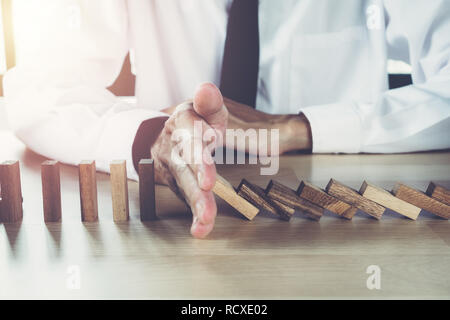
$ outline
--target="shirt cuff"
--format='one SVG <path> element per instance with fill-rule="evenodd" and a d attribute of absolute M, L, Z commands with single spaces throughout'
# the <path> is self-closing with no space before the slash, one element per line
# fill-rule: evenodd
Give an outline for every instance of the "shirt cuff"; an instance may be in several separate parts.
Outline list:
<path fill-rule="evenodd" d="M 354 103 L 341 103 L 312 106 L 303 108 L 299 111 L 304 114 L 310 123 L 312 133 L 313 153 L 357 153 L 361 152 L 361 120 L 359 116 Z"/>
<path fill-rule="evenodd" d="M 133 148 L 135 140 L 138 130 L 145 121 L 157 118 L 166 120 L 168 118 L 167 114 L 144 109 L 134 109 L 111 117 L 103 129 L 98 146 L 96 157 L 96 162 L 97 170 L 106 172 L 110 172 L 109 165 L 112 160 L 126 160 L 127 166 L 127 174 L 129 179 L 138 180 L 138 174 L 134 167 Z"/>

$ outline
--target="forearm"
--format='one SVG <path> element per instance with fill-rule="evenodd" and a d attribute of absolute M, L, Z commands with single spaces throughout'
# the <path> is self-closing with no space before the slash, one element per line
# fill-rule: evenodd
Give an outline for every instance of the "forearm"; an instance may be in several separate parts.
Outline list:
<path fill-rule="evenodd" d="M 271 140 L 271 130 L 279 130 L 279 153 L 301 150 L 312 150 L 312 137 L 309 122 L 303 114 L 297 115 L 289 115 L 269 114 L 262 112 L 250 107 L 233 101 L 226 98 L 224 101 L 229 113 L 228 129 L 240 129 L 244 130 L 255 129 L 267 129 L 269 135 L 267 141 Z"/>

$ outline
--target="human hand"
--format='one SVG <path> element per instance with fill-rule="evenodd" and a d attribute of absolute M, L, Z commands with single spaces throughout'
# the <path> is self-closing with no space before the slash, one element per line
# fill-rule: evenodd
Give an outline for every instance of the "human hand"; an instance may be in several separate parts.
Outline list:
<path fill-rule="evenodd" d="M 193 222 L 190 233 L 197 238 L 204 238 L 213 230 L 217 209 L 215 199 L 212 192 L 216 179 L 216 169 L 212 157 L 211 152 L 222 143 L 219 138 L 223 136 L 227 124 L 228 112 L 224 105 L 221 93 L 213 84 L 203 84 L 196 91 L 192 102 L 186 102 L 174 108 L 161 133 L 151 148 L 151 155 L 155 165 L 155 178 L 157 182 L 166 184 L 178 195 L 183 198 L 190 207 L 193 214 Z M 200 124 L 203 132 L 213 133 L 208 141 L 202 137 L 196 137 L 193 129 Z"/>

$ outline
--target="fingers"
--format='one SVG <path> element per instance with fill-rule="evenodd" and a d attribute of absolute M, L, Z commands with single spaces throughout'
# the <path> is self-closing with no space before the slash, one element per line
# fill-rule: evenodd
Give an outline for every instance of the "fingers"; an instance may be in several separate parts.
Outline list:
<path fill-rule="evenodd" d="M 204 238 L 213 230 L 217 209 L 215 199 L 212 192 L 216 179 L 216 171 L 215 164 L 212 158 L 212 151 L 222 144 L 222 139 L 227 125 L 228 111 L 224 105 L 221 93 L 213 84 L 203 84 L 197 90 L 193 101 L 179 105 L 174 110 L 168 109 L 167 111 L 172 113 L 166 123 L 163 131 L 152 149 L 152 156 L 158 160 L 160 171 L 163 173 L 158 173 L 158 177 L 170 185 L 172 190 L 182 195 L 187 203 L 191 208 L 193 215 L 193 220 L 191 232 L 194 237 Z"/>
<path fill-rule="evenodd" d="M 213 84 L 209 83 L 204 83 L 199 86 L 196 91 L 194 96 L 193 103 L 195 112 L 201 116 L 211 127 L 219 131 L 223 134 L 225 129 L 227 125 L 228 116 L 228 112 L 224 104 L 223 98 L 221 94 L 219 89 Z"/>
<path fill-rule="evenodd" d="M 187 105 L 183 105 L 176 109 L 176 118 L 174 124 L 175 129 L 172 134 L 172 139 L 175 143 L 172 149 L 173 157 L 180 156 L 183 161 L 188 164 L 197 180 L 200 188 L 205 191 L 210 191 L 214 187 L 216 172 L 215 165 L 211 155 L 214 148 L 214 143 L 212 147 L 208 145 L 210 140 L 205 133 L 209 133 L 213 135 L 212 140 L 215 140 L 215 131 L 201 118 L 197 115 L 191 106 Z"/>
<path fill-rule="evenodd" d="M 197 180 L 189 166 L 183 165 L 176 161 L 170 163 L 169 169 L 176 181 L 178 188 L 191 208 L 193 215 L 193 221 L 191 229 L 191 234 L 197 238 L 204 238 L 213 230 L 217 210 L 215 200 L 212 192 L 200 189 Z"/>

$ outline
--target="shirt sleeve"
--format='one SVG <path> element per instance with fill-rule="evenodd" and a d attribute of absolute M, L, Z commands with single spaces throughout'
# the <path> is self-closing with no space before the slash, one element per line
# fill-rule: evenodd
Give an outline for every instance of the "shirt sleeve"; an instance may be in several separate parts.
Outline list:
<path fill-rule="evenodd" d="M 127 160 L 127 170 L 130 178 L 137 179 L 137 174 L 133 165 L 132 146 L 138 130 L 144 121 L 155 118 L 168 118 L 164 113 L 147 109 L 132 103 L 125 103 L 106 89 L 118 76 L 129 47 L 127 7 L 125 1 L 104 1 L 41 0 L 34 15 L 37 20 L 22 27 L 38 28 L 41 36 L 38 42 L 31 40 L 19 47 L 22 51 L 16 67 L 8 71 L 4 78 L 4 87 L 5 101 L 9 124 L 17 136 L 32 150 L 47 157 L 69 164 L 77 165 L 81 160 L 95 159 L 99 171 L 108 172 L 110 160 L 121 159 Z"/>
<path fill-rule="evenodd" d="M 392 58 L 409 62 L 412 66 L 413 85 L 382 93 L 374 103 L 363 103 L 359 101 L 345 101 L 333 104 L 308 107 L 301 110 L 309 120 L 312 129 L 313 153 L 357 153 L 361 152 L 374 153 L 397 153 L 433 150 L 450 148 L 450 14 L 450 1 L 442 0 L 429 1 L 423 0 L 410 1 L 398 0 L 384 0 L 386 16 L 386 31 L 388 55 Z"/>

